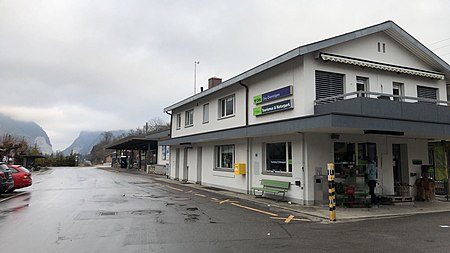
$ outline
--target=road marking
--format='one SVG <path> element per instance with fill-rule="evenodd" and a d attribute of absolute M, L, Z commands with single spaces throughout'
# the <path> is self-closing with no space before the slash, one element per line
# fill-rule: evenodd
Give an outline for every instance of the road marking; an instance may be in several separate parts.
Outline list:
<path fill-rule="evenodd" d="M 29 192 L 21 192 L 23 193 L 19 193 L 12 196 L 8 197 L 4 199 L 0 199 L 0 203 L 16 197 L 23 195 Z"/>
<path fill-rule="evenodd" d="M 191 190 L 186 193 L 192 193 L 194 191 Z"/>
<path fill-rule="evenodd" d="M 229 199 L 225 199 L 227 200 L 220 201 L 219 204 L 223 204 L 224 203 L 229 202 Z"/>
<path fill-rule="evenodd" d="M 194 195 L 206 198 L 207 196 L 202 194 L 196 193 Z"/>
<path fill-rule="evenodd" d="M 294 216 L 293 215 L 289 215 L 287 218 L 281 217 L 269 217 L 272 219 L 284 220 L 284 224 L 285 222 L 286 224 L 291 222 L 292 221 L 310 221 L 312 220 L 301 218 L 294 218 Z"/>
<path fill-rule="evenodd" d="M 166 187 L 177 191 L 183 192 L 183 190 L 178 188 L 173 187 L 166 185 Z"/>
<path fill-rule="evenodd" d="M 218 201 L 220 199 L 214 198 L 210 198 L 213 200 Z"/>
<path fill-rule="evenodd" d="M 266 211 L 261 210 L 249 207 L 235 203 L 229 203 L 232 205 L 243 208 L 249 210 L 265 214 L 272 216 L 278 216 L 278 214 L 271 213 Z"/>

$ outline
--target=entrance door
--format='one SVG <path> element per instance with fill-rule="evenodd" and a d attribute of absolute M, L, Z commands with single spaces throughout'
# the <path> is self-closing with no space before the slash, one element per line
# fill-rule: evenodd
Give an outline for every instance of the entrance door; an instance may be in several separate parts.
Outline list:
<path fill-rule="evenodd" d="M 201 184 L 202 178 L 202 147 L 198 147 L 197 150 L 197 179 L 196 183 L 199 184 Z"/>
<path fill-rule="evenodd" d="M 180 150 L 178 147 L 176 150 L 176 156 L 175 173 L 175 180 L 179 180 L 180 164 Z"/>
<path fill-rule="evenodd" d="M 407 149 L 407 145 L 405 144 L 393 144 L 392 146 L 393 160 L 393 170 L 394 182 L 394 186 L 404 183 L 409 183 L 408 180 L 408 164 Z"/>
<path fill-rule="evenodd" d="M 188 158 L 189 149 L 187 148 L 184 149 L 183 170 L 183 181 L 188 181 L 188 175 L 189 171 Z"/>

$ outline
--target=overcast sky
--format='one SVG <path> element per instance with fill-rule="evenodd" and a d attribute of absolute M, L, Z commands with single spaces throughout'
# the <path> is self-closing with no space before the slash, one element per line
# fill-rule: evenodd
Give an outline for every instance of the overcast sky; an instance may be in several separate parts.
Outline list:
<path fill-rule="evenodd" d="M 112 0 L 54 0 L 0 0 L 0 83 L 1 95 L 0 112 L 21 120 L 34 121 L 41 125 L 48 134 L 55 150 L 62 150 L 71 144 L 81 130 L 101 130 L 134 129 L 155 116 L 169 121 L 168 116 L 163 113 L 163 108 L 193 94 L 194 61 L 201 62 L 197 67 L 197 86 L 206 86 L 208 78 L 214 76 L 228 79 L 268 60 L 299 46 L 383 22 L 391 19 L 446 61 L 450 63 L 450 1 L 445 0 L 365 1 L 358 0 L 352 1 L 249 0 L 205 1 L 137 0 L 116 1 Z"/>

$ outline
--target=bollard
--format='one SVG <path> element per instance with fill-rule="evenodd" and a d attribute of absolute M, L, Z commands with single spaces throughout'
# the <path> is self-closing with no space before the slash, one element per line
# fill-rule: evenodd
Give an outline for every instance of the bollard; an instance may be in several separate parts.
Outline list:
<path fill-rule="evenodd" d="M 328 189 L 329 195 L 329 210 L 330 214 L 329 215 L 329 219 L 332 223 L 336 221 L 336 204 L 335 185 L 335 176 L 334 163 L 328 163 L 327 165 L 328 173 L 328 177 L 329 191 Z"/>

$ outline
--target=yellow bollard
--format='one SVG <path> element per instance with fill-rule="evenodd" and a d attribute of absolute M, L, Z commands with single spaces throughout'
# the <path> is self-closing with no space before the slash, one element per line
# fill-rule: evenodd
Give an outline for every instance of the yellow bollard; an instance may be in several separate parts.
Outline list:
<path fill-rule="evenodd" d="M 329 219 L 330 221 L 335 222 L 336 220 L 336 204 L 335 185 L 335 176 L 334 163 L 328 163 L 327 166 L 328 171 L 328 175 L 329 191 L 328 189 L 329 195 L 329 212 L 330 210 Z"/>

